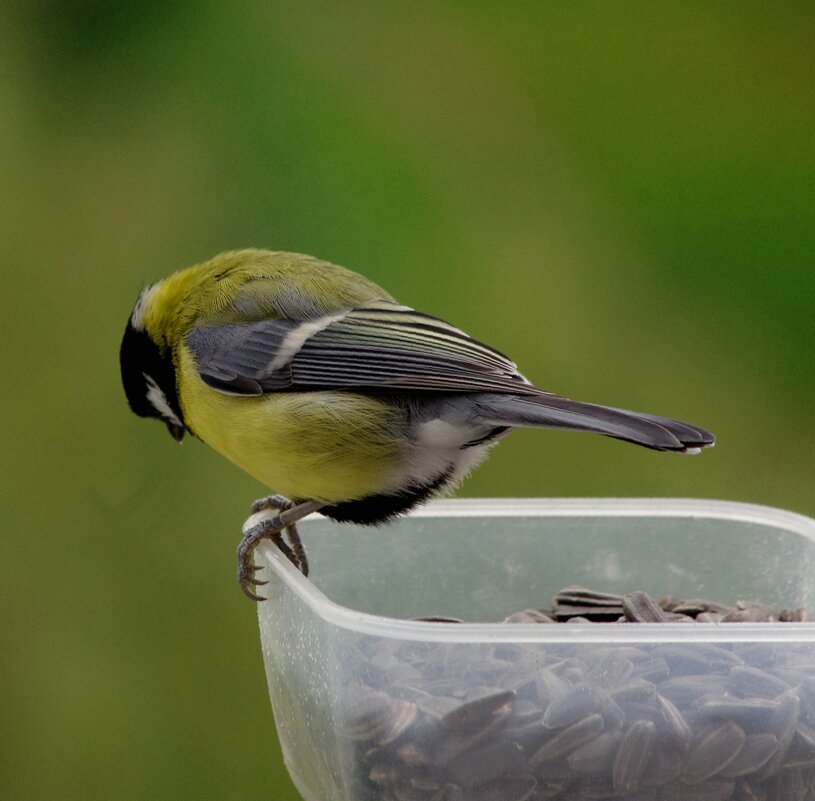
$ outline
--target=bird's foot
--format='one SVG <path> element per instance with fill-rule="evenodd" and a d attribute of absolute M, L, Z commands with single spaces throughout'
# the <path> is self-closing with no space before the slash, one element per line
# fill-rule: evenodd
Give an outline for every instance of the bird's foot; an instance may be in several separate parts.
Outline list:
<path fill-rule="evenodd" d="M 300 571 L 304 576 L 308 576 L 309 570 L 308 558 L 296 527 L 296 522 L 286 525 L 286 532 L 289 542 L 289 547 L 284 546 L 281 550 Z M 250 507 L 250 514 L 255 515 L 271 511 L 286 512 L 295 508 L 295 503 L 283 495 L 277 494 L 256 500 Z"/>
<path fill-rule="evenodd" d="M 254 574 L 261 567 L 253 562 L 254 549 L 263 539 L 270 539 L 304 576 L 308 575 L 308 560 L 295 523 L 321 506 L 315 502 L 305 502 L 296 505 L 282 495 L 274 495 L 255 501 L 250 508 L 251 514 L 245 523 L 243 529 L 243 537 L 238 548 L 238 581 L 243 593 L 252 600 L 259 601 L 266 599 L 253 591 L 253 587 L 260 586 L 268 582 L 257 579 Z M 282 533 L 285 529 L 290 543 L 285 542 Z"/>

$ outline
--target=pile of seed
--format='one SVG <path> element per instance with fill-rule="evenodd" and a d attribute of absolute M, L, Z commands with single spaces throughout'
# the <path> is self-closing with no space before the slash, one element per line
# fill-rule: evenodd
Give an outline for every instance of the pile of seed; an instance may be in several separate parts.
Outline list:
<path fill-rule="evenodd" d="M 646 592 L 637 591 L 621 595 L 593 590 L 577 586 L 568 586 L 555 595 L 550 608 L 528 608 L 510 615 L 502 622 L 511 623 L 559 623 L 614 622 L 765 622 L 803 622 L 808 619 L 804 608 L 776 610 L 773 606 L 756 601 L 740 600 L 733 605 L 697 598 L 682 600 L 669 595 L 657 601 Z M 425 621 L 461 623 L 462 619 L 444 616 L 416 618 Z"/>
<path fill-rule="evenodd" d="M 347 701 L 341 725 L 357 772 L 353 798 L 363 801 L 785 801 L 815 801 L 815 648 L 801 643 L 660 643 L 612 646 L 592 643 L 508 644 L 414 642 L 362 637 L 354 646 L 353 682 L 343 690 Z M 540 614 L 542 622 L 585 620 L 668 621 L 714 615 L 721 620 L 762 620 L 803 619 L 803 612 L 774 612 L 758 604 L 744 603 L 731 607 L 709 602 L 663 599 L 659 604 L 642 592 L 616 597 L 568 587 L 556 596 L 550 609 L 520 612 L 524 623 Z"/>
<path fill-rule="evenodd" d="M 756 601 L 739 600 L 733 606 L 698 598 L 683 600 L 668 595 L 657 602 L 647 592 L 637 591 L 623 595 L 601 592 L 577 586 L 568 586 L 554 596 L 551 608 L 543 609 L 526 609 L 511 615 L 503 622 L 516 623 L 595 622 L 780 622 L 802 622 L 806 620 L 806 610 L 800 608 L 777 610 L 772 606 Z"/>

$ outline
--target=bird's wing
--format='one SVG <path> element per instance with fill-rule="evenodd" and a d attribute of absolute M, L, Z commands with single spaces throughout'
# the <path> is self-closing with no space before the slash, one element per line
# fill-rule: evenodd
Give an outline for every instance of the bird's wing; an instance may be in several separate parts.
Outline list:
<path fill-rule="evenodd" d="M 241 395 L 257 395 L 277 391 L 306 391 L 323 389 L 436 391 L 441 392 L 503 392 L 538 394 L 507 357 L 442 320 L 396 304 L 384 303 L 307 321 L 277 320 L 197 327 L 188 335 L 187 344 L 197 360 L 199 374 L 208 385 L 222 392 Z"/>
<path fill-rule="evenodd" d="M 715 439 L 709 432 L 681 421 L 570 400 L 532 387 L 507 357 L 438 319 L 389 302 L 305 321 L 279 320 L 199 326 L 188 335 L 187 344 L 196 358 L 201 379 L 218 391 L 238 395 L 261 395 L 268 392 L 338 389 L 366 391 L 413 391 L 482 393 L 472 400 L 473 419 L 494 426 L 527 426 L 592 431 L 661 450 L 692 451 L 711 445 Z"/>

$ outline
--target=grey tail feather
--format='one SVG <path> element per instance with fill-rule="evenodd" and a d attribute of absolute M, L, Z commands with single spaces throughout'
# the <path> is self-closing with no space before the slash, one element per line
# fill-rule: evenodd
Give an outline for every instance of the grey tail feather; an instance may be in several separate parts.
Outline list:
<path fill-rule="evenodd" d="M 579 430 L 597 433 L 661 451 L 687 452 L 692 453 L 714 444 L 715 438 L 713 434 L 697 426 L 673 419 L 595 404 L 579 402 L 542 392 L 540 395 L 524 395 L 484 394 L 479 396 L 477 403 L 478 420 L 495 425 Z"/>

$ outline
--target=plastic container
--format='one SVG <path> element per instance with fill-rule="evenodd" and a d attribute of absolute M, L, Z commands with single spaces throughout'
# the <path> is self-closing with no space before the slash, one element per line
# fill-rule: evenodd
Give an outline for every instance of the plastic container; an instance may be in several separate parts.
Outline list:
<path fill-rule="evenodd" d="M 304 579 L 274 547 L 264 544 L 257 553 L 269 581 L 258 609 L 269 689 L 286 764 L 306 801 L 525 801 L 599 799 L 648 801 L 815 800 L 815 623 L 611 623 L 551 625 L 492 623 L 520 609 L 549 606 L 551 595 L 571 583 L 620 594 L 641 589 L 653 594 L 724 601 L 757 600 L 783 608 L 815 608 L 815 520 L 782 511 L 741 504 L 689 500 L 443 500 L 379 529 L 341 525 L 314 515 L 299 526 L 312 564 L 311 579 Z M 458 624 L 413 621 L 409 618 L 443 615 L 478 622 Z"/>

